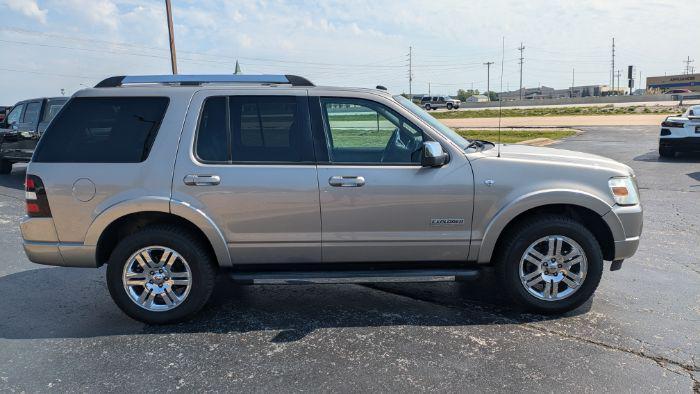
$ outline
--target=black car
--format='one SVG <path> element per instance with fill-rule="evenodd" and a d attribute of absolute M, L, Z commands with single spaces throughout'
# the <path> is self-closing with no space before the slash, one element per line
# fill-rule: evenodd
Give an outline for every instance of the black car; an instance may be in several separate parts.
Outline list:
<path fill-rule="evenodd" d="M 50 122 L 68 100 L 66 97 L 56 97 L 52 98 L 39 98 L 21 101 L 14 106 L 0 123 L 0 174 L 6 174 L 11 172 L 13 162 L 29 162 L 39 139 Z"/>

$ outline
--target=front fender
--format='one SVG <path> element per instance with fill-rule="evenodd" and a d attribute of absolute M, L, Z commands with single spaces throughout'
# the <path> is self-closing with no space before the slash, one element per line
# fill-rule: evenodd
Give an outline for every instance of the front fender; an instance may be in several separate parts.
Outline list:
<path fill-rule="evenodd" d="M 471 245 L 478 249 L 476 261 L 480 263 L 490 263 L 498 239 L 502 232 L 510 222 L 521 214 L 531 209 L 549 205 L 572 205 L 586 208 L 595 212 L 602 217 L 611 210 L 611 205 L 595 195 L 580 190 L 560 189 L 550 189 L 533 192 L 522 196 L 503 206 L 491 220 L 485 228 L 481 241 L 475 240 Z M 617 229 L 611 227 L 614 235 Z M 611 221 L 605 221 L 610 225 Z"/>

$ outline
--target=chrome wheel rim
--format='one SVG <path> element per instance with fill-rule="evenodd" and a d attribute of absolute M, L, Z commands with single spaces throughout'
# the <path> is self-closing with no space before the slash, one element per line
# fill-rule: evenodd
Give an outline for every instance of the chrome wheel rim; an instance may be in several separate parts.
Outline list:
<path fill-rule="evenodd" d="M 576 242 L 570 238 L 560 235 L 551 235 L 539 239 L 532 243 L 523 254 L 519 266 L 520 282 L 529 293 L 540 300 L 549 301 L 556 301 L 567 298 L 580 289 L 586 277 L 587 271 L 587 260 L 583 248 Z"/>
<path fill-rule="evenodd" d="M 125 264 L 122 277 L 124 289 L 129 297 L 136 305 L 149 311 L 157 312 L 171 310 L 184 302 L 190 291 L 192 284 L 192 276 L 190 268 L 185 259 L 175 250 L 161 246 L 148 246 L 139 250 L 129 257 Z"/>

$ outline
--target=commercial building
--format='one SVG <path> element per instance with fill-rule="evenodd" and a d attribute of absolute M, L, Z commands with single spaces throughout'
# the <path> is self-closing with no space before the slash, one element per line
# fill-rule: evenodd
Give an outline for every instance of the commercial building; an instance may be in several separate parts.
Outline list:
<path fill-rule="evenodd" d="M 700 74 L 697 73 L 693 74 L 687 74 L 663 76 L 647 77 L 646 80 L 647 93 L 662 93 L 678 89 L 685 89 L 693 91 L 700 91 Z"/>
<path fill-rule="evenodd" d="M 489 98 L 487 96 L 483 95 L 472 95 L 466 99 L 466 102 L 488 102 L 489 100 Z"/>
<path fill-rule="evenodd" d="M 524 88 L 522 92 L 522 98 L 525 100 L 569 98 L 572 97 L 589 97 L 604 96 L 612 94 L 609 85 L 586 85 L 584 86 L 578 86 L 562 89 L 555 89 L 545 86 L 534 88 Z M 520 90 L 504 92 L 498 94 L 503 101 L 512 101 L 520 99 Z M 619 89 L 619 94 L 626 94 L 627 88 L 624 87 Z"/>

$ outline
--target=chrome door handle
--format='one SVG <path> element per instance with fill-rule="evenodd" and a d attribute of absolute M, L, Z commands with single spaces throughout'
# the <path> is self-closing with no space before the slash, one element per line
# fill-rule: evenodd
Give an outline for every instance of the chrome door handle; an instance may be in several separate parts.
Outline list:
<path fill-rule="evenodd" d="M 338 187 L 360 187 L 364 185 L 365 181 L 364 177 L 360 176 L 331 176 L 328 181 L 331 186 Z"/>
<path fill-rule="evenodd" d="M 220 177 L 217 175 L 193 175 L 192 174 L 184 176 L 184 182 L 186 185 L 197 186 L 209 186 L 218 185 L 220 182 Z"/>

